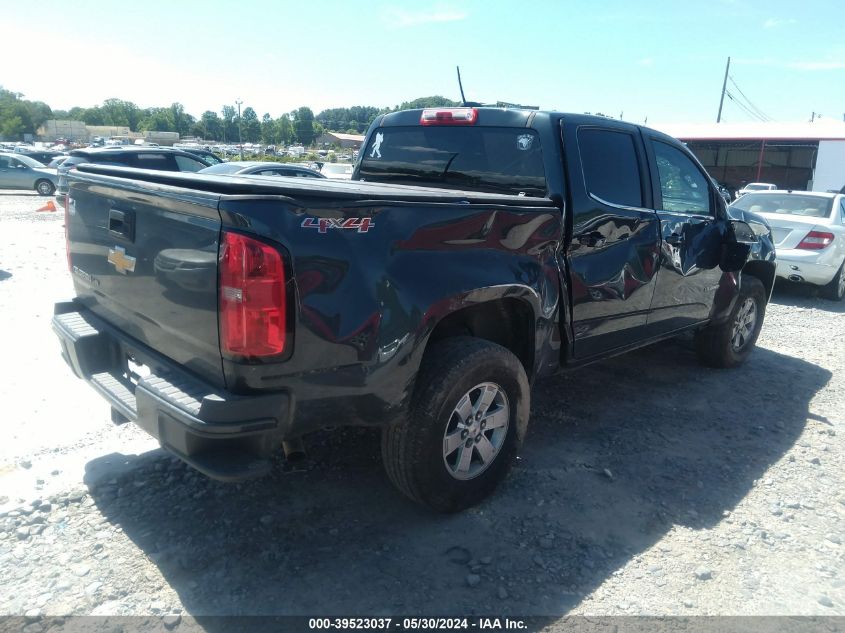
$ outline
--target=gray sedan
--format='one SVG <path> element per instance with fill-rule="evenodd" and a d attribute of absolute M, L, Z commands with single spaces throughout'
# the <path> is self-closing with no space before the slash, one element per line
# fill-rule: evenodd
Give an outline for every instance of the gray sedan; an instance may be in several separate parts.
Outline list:
<path fill-rule="evenodd" d="M 34 190 L 43 196 L 51 196 L 57 187 L 58 178 L 56 170 L 47 168 L 41 163 L 25 155 L 10 153 L 0 153 L 0 189 Z"/>
<path fill-rule="evenodd" d="M 303 167 L 268 161 L 231 161 L 225 163 L 217 164 L 203 169 L 198 172 L 203 174 L 234 175 L 247 175 L 278 176 L 315 178 L 326 178 L 322 173 Z"/>

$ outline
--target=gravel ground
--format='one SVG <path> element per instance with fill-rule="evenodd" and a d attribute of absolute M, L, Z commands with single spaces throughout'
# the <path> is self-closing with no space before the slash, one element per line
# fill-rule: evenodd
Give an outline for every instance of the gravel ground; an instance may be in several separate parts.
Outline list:
<path fill-rule="evenodd" d="M 458 516 L 434 516 L 398 497 L 382 473 L 376 432 L 355 428 L 309 437 L 309 459 L 293 467 L 280 459 L 270 477 L 236 486 L 207 480 L 168 456 L 134 425 L 112 426 L 108 406 L 65 367 L 49 325 L 52 302 L 70 296 L 61 213 L 35 213 L 45 198 L 0 193 L 0 398 L 4 432 L 0 464 L 0 614 L 38 616 L 77 614 L 127 615 L 294 614 L 505 614 L 550 616 L 550 623 L 562 615 L 845 615 L 845 492 L 842 487 L 845 410 L 845 305 L 822 300 L 802 288 L 776 288 L 758 347 L 745 367 L 728 372 L 699 367 L 689 338 L 665 343 L 538 383 L 534 388 L 532 422 L 520 462 L 493 498 Z"/>

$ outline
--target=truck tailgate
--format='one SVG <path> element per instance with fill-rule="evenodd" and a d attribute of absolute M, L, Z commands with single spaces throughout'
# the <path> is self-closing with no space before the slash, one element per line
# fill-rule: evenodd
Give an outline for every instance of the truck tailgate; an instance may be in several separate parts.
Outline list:
<path fill-rule="evenodd" d="M 131 180 L 103 181 L 71 178 L 67 214 L 69 263 L 78 300 L 100 317 L 139 342 L 184 366 L 212 384 L 223 386 L 217 312 L 217 260 L 221 220 L 218 212 L 219 194 L 181 190 L 170 187 L 151 187 L 147 184 Z"/>

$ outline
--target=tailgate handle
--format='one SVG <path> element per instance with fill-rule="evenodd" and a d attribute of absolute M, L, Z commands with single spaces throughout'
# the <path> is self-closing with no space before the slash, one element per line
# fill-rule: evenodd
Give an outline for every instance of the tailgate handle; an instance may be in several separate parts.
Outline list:
<path fill-rule="evenodd" d="M 134 212 L 130 211 L 124 211 L 113 208 L 109 210 L 109 231 L 113 234 L 119 235 L 131 242 L 134 240 Z"/>

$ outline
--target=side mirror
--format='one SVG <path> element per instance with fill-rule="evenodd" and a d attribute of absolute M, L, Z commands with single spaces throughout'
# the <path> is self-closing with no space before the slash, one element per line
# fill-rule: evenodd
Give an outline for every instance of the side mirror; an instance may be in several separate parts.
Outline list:
<path fill-rule="evenodd" d="M 749 224 L 743 221 L 737 220 L 730 220 L 730 230 L 733 235 L 733 240 L 739 244 L 747 244 L 749 245 L 757 243 L 759 239 Z"/>
<path fill-rule="evenodd" d="M 719 266 L 724 272 L 736 272 L 742 269 L 747 262 L 753 245 L 757 243 L 759 239 L 749 224 L 739 220 L 730 220 L 728 224 L 728 229 L 722 249 L 721 260 Z"/>

